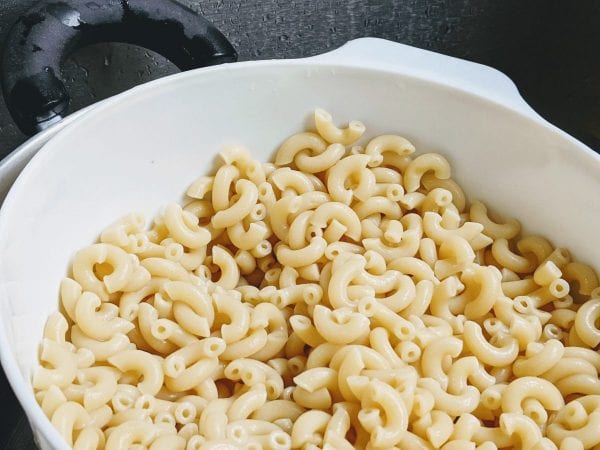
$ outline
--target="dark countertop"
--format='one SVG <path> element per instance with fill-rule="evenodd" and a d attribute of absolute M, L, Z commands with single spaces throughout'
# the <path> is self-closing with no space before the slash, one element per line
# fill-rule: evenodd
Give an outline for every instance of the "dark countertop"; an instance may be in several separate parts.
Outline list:
<path fill-rule="evenodd" d="M 514 80 L 526 100 L 544 117 L 600 152 L 600 2 L 595 0 L 562 1 L 540 0 L 430 0 L 367 0 L 282 0 L 260 1 L 228 0 L 180 0 L 206 16 L 232 41 L 242 60 L 277 58 L 294 58 L 318 54 L 341 45 L 350 39 L 366 36 L 381 37 L 490 65 L 504 72 Z M 101 44 L 79 51 L 66 62 L 64 73 L 73 98 L 73 109 L 77 109 L 140 83 L 176 72 L 176 68 L 162 57 L 139 48 L 120 44 Z M 33 445 L 27 424 L 11 391 L 0 372 L 0 449 L 31 449 Z M 16 128 L 7 113 L 4 103 L 0 100 L 0 158 L 27 139 Z M 20 13 L 37 0 L 3 0 L 0 4 L 0 43 Z"/>

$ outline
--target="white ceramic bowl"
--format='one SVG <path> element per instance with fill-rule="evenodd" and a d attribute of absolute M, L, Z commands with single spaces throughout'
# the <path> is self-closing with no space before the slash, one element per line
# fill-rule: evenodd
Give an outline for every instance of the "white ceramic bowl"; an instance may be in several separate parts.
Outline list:
<path fill-rule="evenodd" d="M 579 259 L 592 264 L 600 259 L 597 225 L 600 214 L 600 157 L 584 145 L 547 123 L 528 107 L 508 77 L 488 67 L 378 39 L 358 39 L 333 52 L 309 59 L 239 63 L 186 72 L 141 86 L 96 106 L 48 141 L 17 178 L 0 212 L 0 355 L 5 372 L 28 417 L 41 448 L 56 449 L 66 446 L 35 402 L 29 379 L 37 362 L 37 351 L 46 317 L 57 308 L 59 281 L 65 274 L 74 251 L 94 241 L 104 227 L 126 212 L 140 211 L 150 218 L 166 203 L 181 198 L 191 180 L 211 169 L 215 153 L 226 143 L 244 143 L 259 160 L 268 160 L 285 137 L 305 127 L 315 106 L 327 109 L 339 123 L 358 118 L 367 125 L 367 136 L 390 132 L 404 135 L 415 144 L 419 152 L 438 151 L 449 157 L 457 178 L 471 198 L 482 198 L 497 211 L 519 218 L 528 229 L 544 234 L 556 244 L 568 246 Z"/>

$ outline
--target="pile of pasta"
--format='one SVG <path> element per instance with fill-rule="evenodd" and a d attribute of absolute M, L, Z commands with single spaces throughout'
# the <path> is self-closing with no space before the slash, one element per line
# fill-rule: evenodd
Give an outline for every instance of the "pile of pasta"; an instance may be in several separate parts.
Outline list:
<path fill-rule="evenodd" d="M 481 201 L 467 202 L 444 156 L 432 153 L 414 156 L 415 147 L 398 135 L 381 135 L 356 146 L 366 129 L 360 121 L 339 129 L 325 110 L 315 110 L 315 132 L 301 132 L 282 142 L 273 163 L 257 163 L 244 148 L 230 147 L 220 153 L 222 164 L 213 175 L 200 177 L 187 189 L 188 204 L 169 204 L 148 230 L 141 215 L 129 214 L 102 232 L 99 242 L 76 253 L 70 276 L 60 284 L 61 311 L 49 317 L 41 347 L 40 366 L 32 379 L 38 402 L 66 442 L 76 449 L 307 449 L 476 449 L 519 448 L 528 450 L 600 448 L 600 355 L 594 350 L 600 342 L 600 290 L 595 272 L 540 236 L 520 236 L 519 221 L 492 219 Z"/>

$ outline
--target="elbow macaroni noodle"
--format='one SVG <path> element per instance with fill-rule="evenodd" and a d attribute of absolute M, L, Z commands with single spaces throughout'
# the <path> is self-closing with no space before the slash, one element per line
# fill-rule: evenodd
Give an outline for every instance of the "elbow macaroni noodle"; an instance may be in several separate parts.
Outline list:
<path fill-rule="evenodd" d="M 521 223 L 490 216 L 482 201 L 470 202 L 452 177 L 449 161 L 434 152 L 414 157 L 415 147 L 404 137 L 388 134 L 364 141 L 365 126 L 357 120 L 340 129 L 325 110 L 315 110 L 316 132 L 301 132 L 282 142 L 273 164 L 254 161 L 246 149 L 231 146 L 220 154 L 222 164 L 213 176 L 201 176 L 187 189 L 188 205 L 169 204 L 147 232 L 141 214 L 129 214 L 105 229 L 98 242 L 76 253 L 70 276 L 59 286 L 62 312 L 51 315 L 44 330 L 39 366 L 31 381 L 39 404 L 67 444 L 75 449 L 182 449 L 326 449 L 330 450 L 449 449 L 600 449 L 600 287 L 595 271 L 539 236 L 520 237 Z"/>

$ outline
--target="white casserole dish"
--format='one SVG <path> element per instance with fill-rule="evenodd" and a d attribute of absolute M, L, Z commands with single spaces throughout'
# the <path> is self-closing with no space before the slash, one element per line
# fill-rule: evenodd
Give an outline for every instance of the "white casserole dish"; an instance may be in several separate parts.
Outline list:
<path fill-rule="evenodd" d="M 268 160 L 285 137 L 306 126 L 314 107 L 326 108 L 339 123 L 358 118 L 367 125 L 367 137 L 385 133 L 399 133 L 413 142 L 419 152 L 436 151 L 446 155 L 455 171 L 454 175 L 471 198 L 482 198 L 496 211 L 519 218 L 528 230 L 539 232 L 558 245 L 566 246 L 582 261 L 594 265 L 600 258 L 596 221 L 600 216 L 600 156 L 538 116 L 522 99 L 513 83 L 503 74 L 488 67 L 378 39 L 369 38 L 352 41 L 336 51 L 308 59 L 238 63 L 212 67 L 179 74 L 138 87 L 106 101 L 69 120 L 70 124 L 49 130 L 33 139 L 0 167 L 0 178 L 12 181 L 26 160 L 43 145 L 15 182 L 0 211 L 0 356 L 5 372 L 30 421 L 40 447 L 46 449 L 67 448 L 35 402 L 30 381 L 45 320 L 58 306 L 58 286 L 75 251 L 95 240 L 102 229 L 126 212 L 139 211 L 151 219 L 167 202 L 181 198 L 191 180 L 211 169 L 213 157 L 225 143 L 243 143 L 258 160 Z"/>

